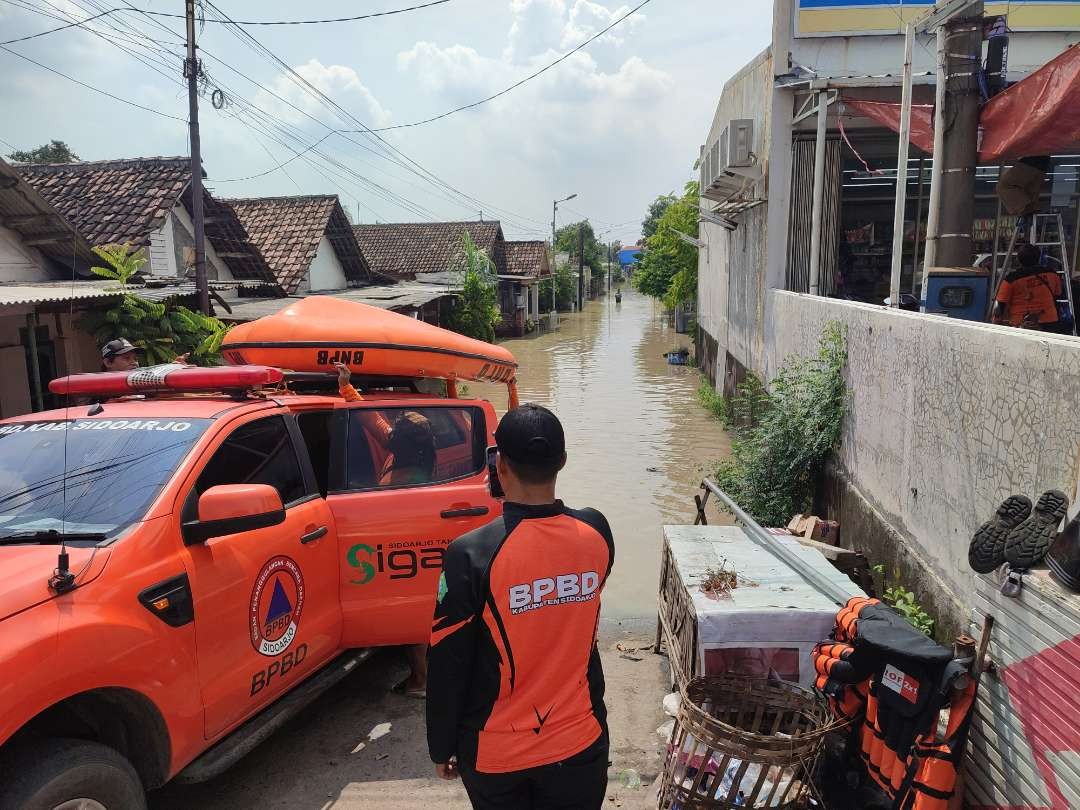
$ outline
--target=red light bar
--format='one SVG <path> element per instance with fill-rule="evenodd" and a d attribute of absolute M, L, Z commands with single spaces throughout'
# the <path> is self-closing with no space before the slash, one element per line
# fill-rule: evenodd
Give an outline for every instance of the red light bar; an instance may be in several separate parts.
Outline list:
<path fill-rule="evenodd" d="M 73 396 L 120 396 L 145 392 L 175 391 L 180 392 L 213 392 L 253 388 L 281 383 L 285 376 L 280 369 L 266 366 L 227 366 L 210 368 L 163 366 L 141 368 L 126 372 L 107 372 L 72 375 L 56 379 L 49 383 L 49 390 L 55 394 Z"/>

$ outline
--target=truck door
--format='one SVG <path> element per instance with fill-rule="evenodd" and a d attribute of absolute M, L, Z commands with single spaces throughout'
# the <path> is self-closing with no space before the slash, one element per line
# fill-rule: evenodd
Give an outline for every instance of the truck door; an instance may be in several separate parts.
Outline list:
<path fill-rule="evenodd" d="M 230 430 L 197 473 L 184 502 L 182 520 L 196 519 L 198 495 L 214 485 L 256 483 L 273 485 L 279 492 L 287 515 L 283 524 L 217 538 L 186 547 L 194 602 L 198 664 L 204 706 L 206 738 L 212 738 L 249 716 L 298 682 L 340 650 L 341 613 L 337 596 L 338 562 L 333 520 L 319 487 L 293 416 L 280 414 L 249 420 Z"/>
<path fill-rule="evenodd" d="M 338 529 L 341 559 L 340 590 L 343 615 L 343 647 L 420 643 L 428 639 L 444 552 L 451 540 L 499 515 L 502 506 L 488 493 L 484 450 L 492 439 L 488 425 L 495 415 L 487 405 L 428 401 L 383 407 L 360 404 L 349 408 L 343 488 L 327 497 Z"/>

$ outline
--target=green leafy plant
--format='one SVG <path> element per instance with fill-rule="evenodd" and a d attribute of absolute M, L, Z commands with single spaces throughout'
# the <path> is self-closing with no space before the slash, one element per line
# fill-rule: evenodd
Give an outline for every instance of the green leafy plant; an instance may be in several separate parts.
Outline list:
<path fill-rule="evenodd" d="M 772 381 L 768 391 L 749 380 L 740 387 L 731 404 L 732 423 L 736 425 L 731 457 L 720 462 L 716 470 L 716 483 L 760 523 L 767 526 L 783 526 L 793 514 L 806 512 L 810 506 L 814 487 L 827 458 L 839 442 L 848 394 L 843 377 L 847 356 L 845 331 L 839 323 L 829 321 L 823 329 L 817 354 L 813 358 L 789 357 Z"/>
<path fill-rule="evenodd" d="M 635 288 L 641 292 L 664 301 L 665 305 L 671 308 L 696 299 L 698 250 L 677 236 L 676 231 L 695 238 L 698 234 L 699 194 L 697 181 L 687 182 L 682 196 L 664 206 L 655 222 L 655 231 L 649 237 L 632 279 Z M 654 214 L 651 206 L 650 217 Z"/>
<path fill-rule="evenodd" d="M 178 304 L 149 301 L 127 292 L 108 309 L 90 311 L 80 320 L 80 328 L 92 334 L 100 344 L 122 336 L 145 350 L 147 361 L 151 364 L 169 362 L 179 355 L 186 354 L 205 363 L 213 363 L 219 360 L 221 345 L 229 327 L 221 321 Z M 92 268 L 97 275 L 117 281 L 126 288 L 130 280 L 146 262 L 145 252 L 141 250 L 132 251 L 130 244 L 95 247 L 95 251 L 109 266 Z"/>
<path fill-rule="evenodd" d="M 723 395 L 716 391 L 710 382 L 703 375 L 697 393 L 698 401 L 704 409 L 726 426 L 730 423 L 730 408 L 729 401 Z"/>
<path fill-rule="evenodd" d="M 880 564 L 873 566 L 873 571 L 882 578 L 883 586 L 883 601 L 892 607 L 916 629 L 932 638 L 934 633 L 935 621 L 916 600 L 913 592 L 898 584 L 888 587 L 884 587 L 885 577 L 885 566 Z"/>
<path fill-rule="evenodd" d="M 93 252 L 107 263 L 107 267 L 96 266 L 91 268 L 91 272 L 101 277 L 119 282 L 121 286 L 126 287 L 130 281 L 141 269 L 148 260 L 144 249 L 132 250 L 130 243 L 96 246 L 92 248 Z"/>
<path fill-rule="evenodd" d="M 476 245 L 466 230 L 463 234 L 462 252 L 450 269 L 457 277 L 462 287 L 462 291 L 451 314 L 449 326 L 452 330 L 471 337 L 489 342 L 494 342 L 495 328 L 501 318 L 498 302 L 498 282 L 493 263 L 483 250 Z"/>
<path fill-rule="evenodd" d="M 556 285 L 556 308 L 560 311 L 568 311 L 576 300 L 576 281 L 568 263 L 563 263 L 556 268 L 554 276 L 554 281 Z M 551 290 L 552 280 L 550 277 L 540 282 L 539 293 L 540 308 L 545 311 L 551 300 Z"/>

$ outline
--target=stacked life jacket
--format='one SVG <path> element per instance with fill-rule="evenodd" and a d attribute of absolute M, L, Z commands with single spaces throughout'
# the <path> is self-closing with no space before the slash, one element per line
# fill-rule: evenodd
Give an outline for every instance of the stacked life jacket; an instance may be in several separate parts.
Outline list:
<path fill-rule="evenodd" d="M 951 652 L 912 627 L 903 617 L 877 599 L 856 596 L 838 612 L 832 638 L 815 646 L 813 653 L 818 689 L 825 697 L 835 717 L 852 722 L 850 745 L 858 745 L 859 754 L 873 780 L 893 801 L 893 810 L 946 810 L 956 787 L 956 777 L 970 725 L 976 686 L 963 665 L 953 660 Z M 947 706 L 951 707 L 945 733 L 939 733 L 939 713 Z"/>

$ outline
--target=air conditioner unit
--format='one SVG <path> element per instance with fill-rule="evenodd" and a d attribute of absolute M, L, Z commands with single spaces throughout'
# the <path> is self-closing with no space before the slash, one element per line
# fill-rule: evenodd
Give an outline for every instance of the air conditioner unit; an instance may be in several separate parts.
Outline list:
<path fill-rule="evenodd" d="M 761 178 L 762 174 L 757 159 L 752 150 L 754 128 L 752 119 L 732 119 L 722 132 L 718 139 L 705 148 L 701 162 L 701 195 L 709 199 L 723 201 L 746 192 Z"/>

